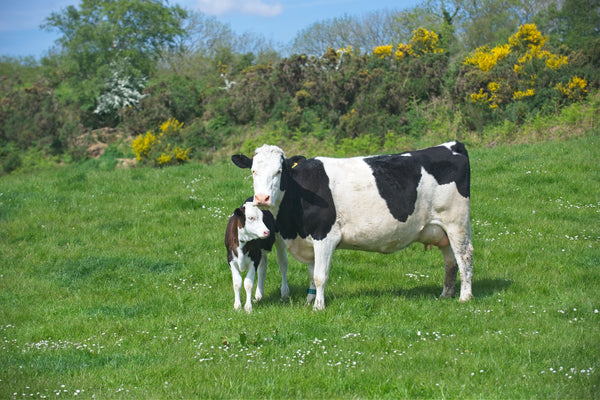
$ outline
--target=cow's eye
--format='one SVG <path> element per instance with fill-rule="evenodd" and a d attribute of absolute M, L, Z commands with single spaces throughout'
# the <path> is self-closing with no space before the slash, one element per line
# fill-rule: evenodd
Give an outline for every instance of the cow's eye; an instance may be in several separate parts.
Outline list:
<path fill-rule="evenodd" d="M 248 217 L 248 220 L 252 222 L 255 220 L 255 217 Z"/>
<path fill-rule="evenodd" d="M 280 175 L 281 173 L 281 169 L 277 171 L 276 174 L 276 175 Z"/>
<path fill-rule="evenodd" d="M 253 176 L 256 176 L 257 174 L 257 172 L 253 170 L 252 173 Z"/>

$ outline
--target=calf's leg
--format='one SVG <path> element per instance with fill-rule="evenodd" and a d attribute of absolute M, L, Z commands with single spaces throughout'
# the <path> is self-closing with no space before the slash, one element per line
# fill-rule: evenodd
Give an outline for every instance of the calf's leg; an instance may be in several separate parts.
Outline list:
<path fill-rule="evenodd" d="M 241 304 L 240 293 L 242 285 L 242 278 L 239 270 L 235 262 L 233 260 L 230 264 L 232 275 L 233 286 L 234 294 L 234 309 L 239 310 L 241 309 Z"/>
<path fill-rule="evenodd" d="M 244 308 L 247 313 L 250 313 L 252 310 L 252 291 L 254 283 L 254 279 L 256 270 L 256 266 L 252 265 L 248 268 L 248 272 L 244 280 L 244 285 L 246 293 L 246 300 Z"/>

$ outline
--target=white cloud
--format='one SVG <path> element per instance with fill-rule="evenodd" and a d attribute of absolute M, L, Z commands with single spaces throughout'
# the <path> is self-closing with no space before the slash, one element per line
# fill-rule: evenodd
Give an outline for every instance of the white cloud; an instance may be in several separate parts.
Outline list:
<path fill-rule="evenodd" d="M 237 13 L 267 17 L 273 17 L 279 15 L 283 10 L 283 6 L 277 1 L 274 2 L 269 0 L 197 0 L 192 3 L 198 10 L 206 14 L 220 16 L 228 14 Z"/>

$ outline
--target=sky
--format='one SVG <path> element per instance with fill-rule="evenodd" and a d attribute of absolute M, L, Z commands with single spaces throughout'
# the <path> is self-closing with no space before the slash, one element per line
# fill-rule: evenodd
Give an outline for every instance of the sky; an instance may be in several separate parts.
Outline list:
<path fill-rule="evenodd" d="M 421 0 L 171 0 L 169 4 L 178 5 L 185 9 L 202 12 L 207 15 L 215 16 L 218 20 L 229 25 L 238 35 L 247 32 L 261 35 L 275 43 L 287 44 L 293 40 L 300 31 L 317 22 L 347 15 L 356 16 L 379 10 L 400 10 L 415 7 Z M 58 12 L 70 5 L 79 6 L 80 0 L 0 0 L 0 56 L 17 57 L 33 56 L 38 59 L 44 56 L 53 46 L 56 39 L 61 35 L 57 32 L 44 30 L 39 27 L 52 12 Z"/>

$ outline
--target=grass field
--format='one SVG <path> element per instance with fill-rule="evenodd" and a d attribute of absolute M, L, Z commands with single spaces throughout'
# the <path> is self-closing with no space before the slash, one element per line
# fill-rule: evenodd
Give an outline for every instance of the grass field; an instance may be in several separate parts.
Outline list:
<path fill-rule="evenodd" d="M 440 300 L 444 272 L 441 254 L 416 245 L 392 255 L 344 251 L 336 252 L 326 293 L 326 310 L 314 313 L 305 303 L 308 276 L 305 266 L 290 259 L 290 302 L 279 301 L 280 275 L 272 254 L 263 300 L 250 315 L 234 311 L 231 278 L 222 241 L 229 213 L 251 194 L 252 181 L 247 172 L 230 164 L 153 169 L 110 170 L 101 161 L 0 178 L 0 398 L 325 398 L 524 398 L 531 399 L 600 398 L 600 137 L 593 135 L 582 138 L 532 145 L 470 149 L 472 169 L 472 224 L 475 253 L 472 301 Z"/>

